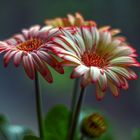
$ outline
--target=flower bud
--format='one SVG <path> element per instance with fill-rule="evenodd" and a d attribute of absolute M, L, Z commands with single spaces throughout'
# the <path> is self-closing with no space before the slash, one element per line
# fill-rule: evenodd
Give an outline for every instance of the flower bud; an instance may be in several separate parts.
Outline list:
<path fill-rule="evenodd" d="M 88 137 L 98 137 L 100 136 L 106 131 L 107 127 L 107 126 L 103 117 L 103 116 L 100 115 L 96 113 L 97 114 L 93 114 L 83 119 L 81 127 L 81 130 L 82 134 Z"/>

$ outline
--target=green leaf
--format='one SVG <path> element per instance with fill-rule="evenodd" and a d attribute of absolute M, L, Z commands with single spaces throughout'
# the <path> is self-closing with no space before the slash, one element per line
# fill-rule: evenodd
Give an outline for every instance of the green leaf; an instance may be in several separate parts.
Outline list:
<path fill-rule="evenodd" d="M 46 133 L 45 136 L 46 140 L 60 140 L 60 137 L 56 135 L 48 133 Z"/>
<path fill-rule="evenodd" d="M 7 124 L 8 124 L 8 119 L 2 114 L 0 114 L 0 126 Z"/>
<path fill-rule="evenodd" d="M 133 140 L 140 140 L 140 129 L 135 129 L 133 133 Z"/>
<path fill-rule="evenodd" d="M 45 119 L 45 132 L 47 133 L 46 135 L 46 139 L 51 140 L 66 140 L 67 135 L 68 131 L 69 118 L 70 114 L 69 110 L 63 105 L 58 105 L 54 107 L 48 112 L 48 113 Z M 53 136 L 53 138 L 49 138 L 51 137 Z"/>
<path fill-rule="evenodd" d="M 41 139 L 35 136 L 31 135 L 26 135 L 28 136 L 25 136 L 23 140 L 41 140 Z"/>

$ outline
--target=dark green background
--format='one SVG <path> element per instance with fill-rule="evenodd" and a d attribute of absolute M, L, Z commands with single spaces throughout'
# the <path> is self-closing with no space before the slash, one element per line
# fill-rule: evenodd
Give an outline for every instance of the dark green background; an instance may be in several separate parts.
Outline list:
<path fill-rule="evenodd" d="M 114 28 L 120 28 L 122 31 L 122 35 L 126 36 L 131 45 L 136 48 L 139 55 L 140 55 L 140 1 L 136 0 L 49 0 L 5 0 L 0 0 L 0 39 L 2 40 L 9 37 L 14 34 L 18 32 L 23 28 L 27 28 L 35 24 L 41 24 L 43 25 L 45 18 L 51 18 L 55 17 L 60 16 L 64 17 L 67 13 L 81 12 L 86 19 L 92 19 L 96 21 L 99 26 L 106 25 L 110 25 Z M 36 130 L 37 126 L 36 122 L 36 118 L 34 96 L 33 82 L 29 80 L 23 71 L 23 68 L 21 67 L 17 69 L 11 64 L 7 69 L 3 68 L 2 59 L 2 54 L 0 57 L 0 113 L 5 113 L 12 121 L 12 123 L 25 125 Z M 97 110 L 100 110 L 106 114 L 106 116 L 111 122 L 114 127 L 114 131 L 117 140 L 131 140 L 131 135 L 132 131 L 136 128 L 140 128 L 140 69 L 135 69 L 139 76 L 138 80 L 129 82 L 131 87 L 126 91 L 121 91 L 121 94 L 119 98 L 114 98 L 108 91 L 104 100 L 100 102 L 96 101 L 94 91 L 94 86 L 90 86 L 87 91 L 87 95 L 85 101 L 85 105 Z M 71 92 L 73 81 L 69 80 L 69 76 L 70 70 L 67 70 L 69 73 L 64 76 L 53 73 L 55 78 L 55 83 L 52 85 L 47 84 L 43 79 L 41 79 L 44 105 L 44 113 L 55 104 L 58 103 L 63 103 L 69 105 L 70 102 Z M 139 57 L 138 60 L 140 61 Z"/>

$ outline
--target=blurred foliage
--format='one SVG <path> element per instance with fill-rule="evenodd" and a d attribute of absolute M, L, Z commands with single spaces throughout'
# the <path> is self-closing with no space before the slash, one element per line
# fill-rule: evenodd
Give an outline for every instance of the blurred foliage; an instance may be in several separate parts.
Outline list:
<path fill-rule="evenodd" d="M 45 128 L 46 136 L 46 140 L 66 140 L 66 137 L 68 133 L 69 120 L 71 112 L 63 105 L 57 105 L 53 107 L 47 114 L 45 118 Z M 113 133 L 112 134 L 112 129 L 110 128 L 110 124 L 107 120 L 108 127 L 108 131 L 99 138 L 97 139 L 100 140 L 114 140 Z M 80 118 L 85 118 L 83 117 L 89 115 L 89 112 L 92 111 L 93 114 L 93 108 L 92 110 L 86 109 L 88 110 L 87 113 L 85 109 L 85 111 L 82 111 Z M 76 138 L 74 139 L 79 140 L 80 138 L 79 131 L 77 131 Z M 81 126 L 81 122 L 79 120 L 78 126 L 78 130 L 79 130 Z M 89 138 L 89 140 L 93 140 L 91 139 Z"/>
<path fill-rule="evenodd" d="M 23 140 L 24 135 L 31 134 L 32 134 L 32 131 L 25 127 L 16 125 L 12 125 L 6 120 L 8 120 L 4 115 L 0 115 L 0 140 Z"/>
<path fill-rule="evenodd" d="M 25 136 L 23 140 L 41 140 L 41 139 L 35 136 L 30 135 L 26 135 L 28 136 Z"/>
<path fill-rule="evenodd" d="M 106 122 L 108 127 L 105 133 L 98 138 L 89 138 L 86 140 L 115 140 L 114 136 L 113 127 L 109 119 L 105 117 L 105 113 L 100 110 L 97 110 L 90 107 L 84 107 L 81 113 L 79 121 L 79 127 L 80 127 L 81 122 L 83 119 L 84 118 L 90 115 L 91 114 L 96 113 L 100 114 L 104 117 L 105 121 Z"/>
<path fill-rule="evenodd" d="M 50 139 L 51 136 L 50 135 L 52 134 L 54 140 L 66 140 L 68 130 L 69 118 L 70 114 L 69 110 L 64 106 L 62 105 L 58 105 L 54 107 L 47 113 L 47 114 L 45 118 L 45 125 L 46 139 L 50 140 L 48 139 L 52 140 L 52 138 Z"/>
<path fill-rule="evenodd" d="M 56 91 L 60 90 L 63 91 L 68 91 L 72 88 L 73 82 L 75 80 L 70 79 L 70 75 L 72 71 L 72 69 L 70 68 L 65 68 L 65 72 L 64 74 L 60 74 L 55 71 L 50 67 L 49 68 L 53 76 L 54 80 L 53 84 L 49 84 L 49 86 L 47 86 L 48 90 L 51 91 L 53 90 L 52 94 L 53 93 L 57 93 Z M 40 75 L 40 77 L 41 81 L 40 79 L 41 84 L 40 84 L 44 90 L 45 88 L 46 90 L 46 85 L 48 84 Z M 62 94 L 66 94 L 64 93 L 62 92 Z"/>
<path fill-rule="evenodd" d="M 8 119 L 2 114 L 0 114 L 0 126 L 2 126 L 6 124 L 8 124 Z"/>
<path fill-rule="evenodd" d="M 140 127 L 138 130 L 138 128 L 134 130 L 133 135 L 133 139 L 131 140 L 140 140 Z"/>

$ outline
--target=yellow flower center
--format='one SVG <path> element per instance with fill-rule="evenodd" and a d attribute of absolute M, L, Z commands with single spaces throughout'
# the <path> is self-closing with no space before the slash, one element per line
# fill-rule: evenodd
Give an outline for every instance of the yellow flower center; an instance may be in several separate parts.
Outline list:
<path fill-rule="evenodd" d="M 25 42 L 21 43 L 16 47 L 20 50 L 27 51 L 32 51 L 37 49 L 43 44 L 43 40 L 37 38 L 33 38 L 28 40 Z"/>
<path fill-rule="evenodd" d="M 86 51 L 85 53 L 84 51 L 84 55 L 83 53 L 81 60 L 82 58 L 82 60 L 86 66 L 94 66 L 102 68 L 103 67 L 107 65 L 107 63 L 106 59 L 102 56 L 100 56 L 94 52 L 92 52 Z"/>

